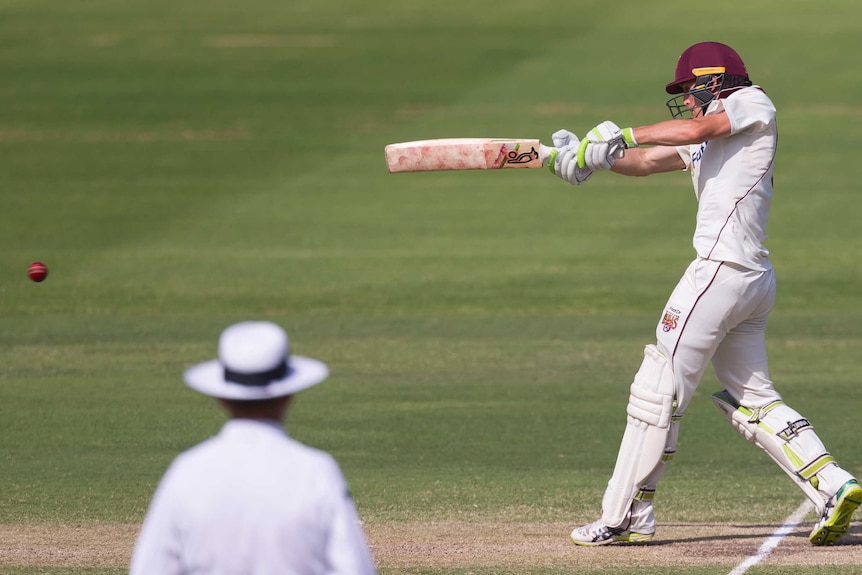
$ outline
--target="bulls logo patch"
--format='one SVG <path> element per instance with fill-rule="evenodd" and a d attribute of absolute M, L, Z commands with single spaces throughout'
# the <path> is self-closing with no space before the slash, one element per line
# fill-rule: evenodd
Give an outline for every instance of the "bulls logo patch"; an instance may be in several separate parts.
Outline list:
<path fill-rule="evenodd" d="M 677 328 L 681 313 L 680 310 L 671 307 L 666 310 L 663 317 L 661 321 L 662 329 L 664 332 L 668 332 L 672 330 Z"/>

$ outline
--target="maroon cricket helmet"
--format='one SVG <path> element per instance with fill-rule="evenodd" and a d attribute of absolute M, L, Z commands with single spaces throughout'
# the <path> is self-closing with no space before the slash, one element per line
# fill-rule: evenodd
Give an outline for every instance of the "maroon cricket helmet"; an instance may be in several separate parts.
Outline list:
<path fill-rule="evenodd" d="M 692 81 L 697 77 L 712 74 L 723 74 L 748 79 L 748 73 L 744 63 L 735 50 L 724 44 L 716 42 L 702 42 L 691 46 L 684 51 L 677 61 L 674 80 L 666 85 L 667 94 L 681 94 L 683 91 L 682 84 Z"/>

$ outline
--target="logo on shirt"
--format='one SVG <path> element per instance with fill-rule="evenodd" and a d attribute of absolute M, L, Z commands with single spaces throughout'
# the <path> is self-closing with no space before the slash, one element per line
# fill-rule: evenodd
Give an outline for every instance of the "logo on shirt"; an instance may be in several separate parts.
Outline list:
<path fill-rule="evenodd" d="M 692 154 L 692 163 L 699 162 L 702 158 L 706 147 L 710 141 L 706 141 L 701 144 L 699 149 Z"/>
<path fill-rule="evenodd" d="M 665 312 L 661 322 L 663 332 L 668 332 L 672 330 L 677 328 L 678 324 L 681 314 L 680 310 L 670 307 Z"/>

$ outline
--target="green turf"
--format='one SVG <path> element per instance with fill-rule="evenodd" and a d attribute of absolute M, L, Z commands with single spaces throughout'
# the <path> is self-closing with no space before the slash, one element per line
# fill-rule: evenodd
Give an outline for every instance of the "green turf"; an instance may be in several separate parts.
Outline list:
<path fill-rule="evenodd" d="M 0 522 L 139 522 L 162 470 L 178 452 L 215 432 L 224 420 L 214 403 L 184 388 L 179 377 L 184 366 L 214 356 L 216 336 L 228 323 L 249 318 L 273 319 L 287 326 L 297 353 L 321 357 L 333 368 L 331 380 L 299 397 L 288 423 L 292 436 L 336 454 L 349 480 L 361 513 L 369 521 L 441 520 L 584 521 L 594 519 L 622 430 L 627 388 L 667 296 L 693 254 L 690 243 L 696 205 L 686 173 L 631 180 L 602 173 L 578 190 L 540 171 L 388 175 L 382 148 L 391 141 L 452 136 L 541 137 L 563 126 L 581 133 L 606 118 L 625 126 L 666 119 L 664 88 L 680 50 L 698 40 L 720 40 L 734 45 L 778 106 L 781 137 L 769 243 L 780 287 L 768 334 L 773 377 L 789 402 L 812 420 L 828 447 L 849 470 L 862 474 L 857 395 L 862 372 L 862 240 L 856 171 L 860 82 L 854 72 L 860 25 L 857 2 L 739 1 L 697 6 L 684 2 L 430 1 L 313 2 L 152 0 L 8 1 L 0 1 L 0 327 Z M 719 385 L 710 371 L 684 420 L 678 456 L 659 491 L 660 520 L 782 522 L 802 497 L 765 455 L 738 438 L 707 398 Z M 48 263 L 50 276 L 38 286 L 26 279 L 26 267 L 35 259 Z M 750 573 L 776 575 L 785 571 L 758 567 Z"/>

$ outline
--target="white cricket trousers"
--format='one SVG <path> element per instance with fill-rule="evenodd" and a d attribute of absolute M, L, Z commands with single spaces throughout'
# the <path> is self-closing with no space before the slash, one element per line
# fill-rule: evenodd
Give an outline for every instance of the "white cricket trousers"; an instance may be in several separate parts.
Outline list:
<path fill-rule="evenodd" d="M 769 377 L 765 337 L 767 318 L 775 302 L 776 284 L 773 270 L 755 271 L 734 264 L 697 258 L 688 267 L 669 299 L 656 331 L 659 348 L 672 363 L 677 395 L 676 415 L 684 412 L 710 361 L 720 382 L 740 404 L 750 407 L 758 407 L 781 398 Z"/>

